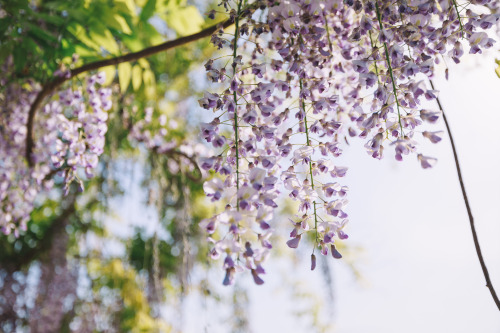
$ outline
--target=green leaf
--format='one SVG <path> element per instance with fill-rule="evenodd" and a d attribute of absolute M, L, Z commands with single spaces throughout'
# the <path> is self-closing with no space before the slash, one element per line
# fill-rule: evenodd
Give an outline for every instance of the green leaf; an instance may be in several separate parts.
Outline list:
<path fill-rule="evenodd" d="M 495 72 L 500 79 L 500 66 L 498 66 L 495 70 Z"/>
<path fill-rule="evenodd" d="M 140 58 L 139 60 L 138 58 L 138 63 L 141 67 L 145 69 L 149 69 L 150 67 L 149 63 L 146 59 L 142 58 Z"/>
<path fill-rule="evenodd" d="M 119 47 L 112 34 L 103 24 L 98 22 L 94 20 L 91 25 L 91 29 L 89 32 L 89 37 L 110 53 L 115 55 L 119 53 Z"/>
<path fill-rule="evenodd" d="M 109 66 L 107 66 L 100 69 L 99 68 L 99 72 L 104 72 L 106 77 L 105 81 L 103 85 L 106 86 L 110 85 L 113 81 L 115 77 L 116 71 L 116 67 L 113 65 Z"/>
<path fill-rule="evenodd" d="M 4 35 L 7 31 L 14 23 L 13 19 L 7 16 L 7 17 L 0 19 L 0 34 Z"/>
<path fill-rule="evenodd" d="M 154 85 L 155 80 L 154 73 L 150 70 L 144 70 L 143 77 L 144 83 L 147 85 Z"/>
<path fill-rule="evenodd" d="M 23 43 L 21 48 L 24 49 L 25 52 L 27 56 L 36 55 L 36 54 L 40 54 L 40 48 L 36 42 L 34 40 L 30 39 L 25 39 Z"/>
<path fill-rule="evenodd" d="M 2 47 L 0 47 L 0 63 L 3 63 L 5 60 L 11 53 L 13 49 L 13 47 L 12 43 L 2 43 Z"/>
<path fill-rule="evenodd" d="M 13 56 L 15 69 L 18 73 L 22 72 L 25 66 L 27 59 L 25 52 L 25 51 L 22 46 L 18 46 L 13 48 Z"/>
<path fill-rule="evenodd" d="M 31 14 L 36 18 L 40 19 L 46 22 L 59 26 L 63 25 L 65 21 L 62 17 L 54 15 L 50 15 L 45 13 L 42 13 L 34 11 Z"/>
<path fill-rule="evenodd" d="M 92 49 L 99 51 L 100 51 L 100 46 L 93 40 L 87 36 L 85 28 L 81 25 L 77 23 L 71 23 L 68 27 L 68 31 L 73 35 L 85 45 Z"/>
<path fill-rule="evenodd" d="M 142 70 L 140 66 L 136 64 L 136 65 L 133 66 L 132 73 L 132 84 L 134 91 L 136 91 L 140 88 L 142 81 Z"/>
<path fill-rule="evenodd" d="M 116 30 L 129 35 L 133 33 L 129 26 L 124 17 L 119 15 L 120 14 L 113 14 L 112 16 L 108 17 L 107 22 L 108 26 L 115 29 Z"/>
<path fill-rule="evenodd" d="M 125 93 L 130 83 L 131 78 L 132 74 L 132 67 L 130 63 L 126 62 L 127 63 L 122 63 L 118 65 L 118 75 L 121 93 Z"/>
<path fill-rule="evenodd" d="M 63 9 L 68 13 L 68 17 L 71 18 L 70 22 L 77 22 L 86 26 L 88 22 L 89 19 L 88 10 L 84 9 L 80 9 L 66 8 L 67 9 Z"/>
<path fill-rule="evenodd" d="M 68 55 L 75 53 L 79 55 L 81 57 L 87 58 L 90 57 L 95 56 L 95 52 L 91 50 L 87 47 L 82 45 L 75 45 L 74 50 L 74 52 L 68 52 Z"/>
<path fill-rule="evenodd" d="M 122 41 L 124 44 L 130 51 L 135 52 L 139 51 L 145 48 L 145 46 L 143 42 L 135 35 L 129 36 L 126 35 L 122 36 Z"/>
<path fill-rule="evenodd" d="M 192 6 L 188 6 L 183 8 L 177 8 L 168 12 L 165 19 L 170 28 L 174 29 L 177 33 L 181 36 L 189 35 L 200 31 L 204 23 L 204 19 L 203 18 L 196 7 Z"/>
<path fill-rule="evenodd" d="M 150 45 L 156 45 L 161 43 L 164 41 L 164 37 L 158 32 L 154 26 L 149 23 L 144 23 L 143 26 L 144 31 L 149 40 Z"/>
<path fill-rule="evenodd" d="M 33 35 L 34 37 L 47 43 L 57 43 L 58 41 L 57 37 L 51 34 L 45 30 L 34 24 L 27 22 L 25 22 L 26 26 L 30 27 L 29 28 L 29 33 Z"/>
<path fill-rule="evenodd" d="M 114 3 L 115 1 L 114 5 L 115 5 L 117 10 L 121 12 L 130 16 L 134 16 L 136 10 L 135 5 L 133 0 L 115 0 Z"/>
<path fill-rule="evenodd" d="M 151 70 L 147 69 L 143 71 L 143 79 L 145 87 L 145 93 L 146 97 L 151 99 L 154 98 L 155 94 L 155 78 L 154 74 Z"/>
<path fill-rule="evenodd" d="M 144 22 L 145 22 L 153 15 L 156 8 L 156 0 L 148 0 L 144 7 L 143 7 L 141 12 L 140 15 L 140 20 Z"/>

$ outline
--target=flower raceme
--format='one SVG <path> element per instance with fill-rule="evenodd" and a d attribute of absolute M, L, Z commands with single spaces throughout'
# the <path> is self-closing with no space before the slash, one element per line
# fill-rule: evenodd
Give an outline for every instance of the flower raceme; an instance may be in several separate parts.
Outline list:
<path fill-rule="evenodd" d="M 436 100 L 437 92 L 428 87 L 425 80 L 434 76 L 435 66 L 445 56 L 458 63 L 466 48 L 474 54 L 491 47 L 495 41 L 484 31 L 498 25 L 497 1 L 471 1 L 458 12 L 455 1 L 414 0 L 391 2 L 368 0 L 363 1 L 317 0 L 257 1 L 243 9 L 241 1 L 224 0 L 224 6 L 237 27 L 229 39 L 224 31 L 219 30 L 212 37 L 212 41 L 221 51 L 221 56 L 206 63 L 207 74 L 217 92 L 207 92 L 199 102 L 201 107 L 215 113 L 215 120 L 201 125 L 203 138 L 222 153 L 201 161 L 201 167 L 219 174 L 205 183 L 205 191 L 210 200 L 224 202 L 225 210 L 200 224 L 208 233 L 213 244 L 212 257 L 217 258 L 224 253 L 225 285 L 233 283 L 235 272 L 250 270 L 256 283 L 261 285 L 262 264 L 272 247 L 268 240 L 273 230 L 273 213 L 279 205 L 282 194 L 298 203 L 297 213 L 291 220 L 293 228 L 286 245 L 296 249 L 307 234 L 313 241 L 312 270 L 316 265 L 315 251 L 342 258 L 334 243 L 348 237 L 343 228 L 348 223 L 346 188 L 332 179 L 346 175 L 347 168 L 336 164 L 334 159 L 341 155 L 345 143 L 352 137 L 362 138 L 369 155 L 380 160 L 390 149 L 399 161 L 418 151 L 418 134 L 434 143 L 441 141 L 442 131 L 420 130 L 425 123 L 434 124 L 440 118 L 441 112 L 423 109 L 422 102 Z M 417 152 L 417 158 L 423 168 L 431 168 L 437 160 Z"/>
<path fill-rule="evenodd" d="M 423 169 L 432 167 L 437 160 L 419 152 L 418 144 L 421 137 L 434 143 L 441 141 L 442 132 L 424 127 L 437 123 L 442 113 L 422 107 L 424 101 L 435 100 L 438 92 L 428 87 L 426 79 L 433 77 L 436 63 L 447 57 L 458 63 L 465 52 L 479 54 L 496 43 L 488 31 L 498 26 L 500 3 L 494 0 L 404 0 L 398 1 L 362 0 L 222 0 L 221 4 L 235 27 L 234 33 L 228 34 L 220 27 L 210 40 L 220 51 L 220 57 L 206 61 L 207 78 L 213 87 L 199 101 L 201 107 L 214 113 L 214 120 L 201 124 L 201 136 L 218 154 L 201 158 L 200 168 L 217 174 L 205 183 L 204 190 L 211 201 L 222 203 L 220 212 L 199 224 L 207 231 L 212 246 L 211 257 L 224 258 L 225 284 L 233 283 L 236 272 L 248 270 L 257 284 L 263 284 L 264 263 L 272 248 L 273 216 L 284 197 L 297 202 L 297 213 L 292 219 L 289 247 L 296 249 L 305 238 L 313 241 L 312 270 L 316 265 L 315 250 L 340 258 L 336 243 L 347 238 L 344 228 L 348 222 L 346 188 L 336 178 L 344 177 L 348 169 L 335 161 L 352 137 L 361 138 L 369 155 L 380 160 L 389 153 L 398 161 L 415 154 Z M 38 136 L 29 166 L 24 159 L 28 113 L 40 88 L 35 82 L 7 84 L 10 62 L 2 64 L 0 135 L 0 226 L 5 234 L 26 228 L 36 195 L 53 187 L 53 175 L 60 174 L 67 185 L 84 172 L 90 177 L 103 151 L 107 112 L 111 107 L 110 90 L 101 86 L 104 79 L 102 74 L 90 75 L 85 87 L 63 90 L 44 106 L 34 125 Z M 166 140 L 166 128 L 153 136 L 146 130 L 150 121 L 146 118 L 131 130 L 130 137 L 159 152 L 171 152 L 174 144 Z M 212 10 L 208 18 L 215 17 Z"/>
<path fill-rule="evenodd" d="M 37 132 L 42 133 L 34 148 L 33 159 L 36 163 L 32 168 L 28 166 L 23 156 L 27 133 L 26 124 L 30 106 L 39 90 L 39 86 L 31 81 L 23 86 L 12 84 L 6 87 L 1 107 L 0 128 L 3 129 L 0 136 L 0 150 L 2 158 L 0 165 L 0 226 L 5 234 L 13 232 L 18 235 L 20 229 L 25 230 L 37 195 L 41 192 L 50 190 L 54 183 L 52 176 L 56 173 L 63 177 L 66 191 L 73 180 L 78 180 L 83 191 L 83 184 L 79 179 L 78 171 L 82 169 L 88 177 L 92 177 L 93 171 L 98 166 L 98 158 L 103 152 L 105 135 L 107 131 L 106 121 L 108 117 L 107 111 L 112 107 L 110 99 L 111 89 L 102 87 L 105 78 L 104 72 L 88 77 L 85 88 L 67 89 L 59 92 L 58 99 L 54 99 L 43 107 L 42 114 L 35 125 Z M 8 73 L 10 68 L 4 68 L 3 73 Z"/>

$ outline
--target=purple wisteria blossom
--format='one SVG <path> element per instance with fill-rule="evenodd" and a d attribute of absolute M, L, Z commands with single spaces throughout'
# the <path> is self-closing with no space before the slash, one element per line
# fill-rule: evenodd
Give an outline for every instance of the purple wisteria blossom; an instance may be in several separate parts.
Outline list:
<path fill-rule="evenodd" d="M 362 140 L 369 156 L 378 159 L 390 157 L 400 161 L 415 153 L 423 169 L 431 168 L 437 160 L 420 152 L 418 133 L 433 143 L 441 142 L 444 132 L 425 126 L 440 126 L 441 112 L 428 109 L 423 103 L 436 100 L 439 92 L 429 87 L 426 81 L 434 76 L 437 64 L 447 58 L 458 64 L 465 53 L 479 54 L 495 45 L 492 31 L 500 22 L 500 2 L 493 0 L 475 0 L 464 2 L 441 0 L 413 0 L 394 2 L 375 0 L 288 0 L 278 1 L 256 0 L 223 0 L 222 4 L 236 29 L 230 38 L 223 29 L 217 29 L 210 39 L 221 55 L 205 63 L 207 78 L 213 86 L 199 100 L 199 107 L 214 115 L 211 121 L 200 124 L 200 137 L 209 146 L 182 144 L 179 151 L 187 158 L 200 155 L 199 166 L 206 175 L 213 174 L 203 185 L 204 192 L 216 210 L 215 214 L 199 223 L 211 245 L 210 258 L 223 260 L 224 285 L 233 284 L 237 272 L 248 271 L 256 284 L 263 284 L 264 263 L 271 250 L 276 211 L 285 199 L 295 203 L 288 247 L 308 246 L 307 239 L 312 239 L 311 270 L 316 267 L 315 250 L 338 259 L 342 257 L 335 245 L 348 238 L 344 230 L 348 222 L 347 201 L 348 188 L 340 183 L 349 169 L 336 163 L 355 136 Z M 45 105 L 33 128 L 37 133 L 37 140 L 28 166 L 25 155 L 29 109 L 41 88 L 34 82 L 8 84 L 2 93 L 0 131 L 0 226 L 5 234 L 25 229 L 37 195 L 53 187 L 52 175 L 58 174 L 64 179 L 67 191 L 72 180 L 83 185 L 79 177 L 92 177 L 104 148 L 108 114 L 112 107 L 111 90 L 102 86 L 105 81 L 104 72 L 89 76 L 83 86 L 74 88 L 65 87 Z M 166 116 L 160 117 L 158 131 L 150 131 L 153 109 L 146 108 L 144 117 L 131 127 L 129 137 L 160 153 L 170 152 L 179 145 L 169 140 Z M 56 71 L 57 77 L 68 77 L 70 71 Z M 213 9 L 207 17 L 216 18 Z M 7 73 L 8 61 L 1 70 Z"/>
<path fill-rule="evenodd" d="M 27 119 L 30 106 L 39 91 L 39 86 L 31 82 L 26 86 L 19 86 L 15 84 L 8 86 L 1 107 L 0 128 L 7 129 L 0 134 L 0 150 L 2 157 L 0 164 L 0 200 L 2 204 L 0 218 L 0 227 L 5 234 L 13 232 L 18 236 L 19 228 L 24 231 L 38 193 L 52 189 L 54 183 L 50 174 L 59 173 L 64 179 L 66 192 L 72 181 L 76 180 L 83 191 L 83 184 L 79 177 L 78 171 L 83 170 L 88 178 L 93 177 L 93 170 L 98 166 L 98 158 L 103 152 L 105 135 L 107 131 L 106 121 L 108 117 L 107 113 L 112 107 L 110 96 L 112 90 L 101 86 L 105 78 L 103 72 L 89 77 L 85 89 L 80 88 L 63 90 L 43 107 L 34 127 L 39 134 L 32 154 L 33 166 L 28 166 L 24 156 L 27 128 Z"/>
<path fill-rule="evenodd" d="M 296 202 L 297 213 L 292 219 L 293 226 L 287 246 L 297 248 L 304 234 L 314 233 L 313 251 L 317 249 L 325 256 L 329 250 L 334 258 L 342 258 L 333 242 L 349 238 L 344 231 L 348 215 L 346 211 L 348 187 L 331 180 L 346 176 L 347 168 L 336 164 L 334 158 L 341 156 L 346 142 L 355 135 L 365 141 L 365 147 L 370 156 L 377 159 L 390 156 L 400 161 L 406 156 L 416 152 L 422 168 L 431 168 L 437 160 L 418 153 L 417 131 L 434 144 L 442 140 L 442 130 L 420 130 L 424 124 L 437 124 L 442 113 L 423 108 L 423 101 L 435 100 L 438 92 L 429 88 L 425 80 L 433 76 L 434 66 L 444 55 L 458 63 L 465 52 L 478 53 L 495 43 L 485 31 L 498 23 L 499 15 L 474 14 L 479 7 L 496 8 L 493 1 L 473 1 L 465 16 L 458 17 L 456 9 L 449 1 L 408 1 L 396 6 L 392 3 L 380 1 L 304 0 L 287 0 L 270 5 L 262 1 L 262 8 L 268 6 L 265 19 L 266 29 L 250 14 L 245 18 L 243 31 L 237 29 L 232 40 L 227 43 L 234 58 L 230 68 L 227 61 L 211 60 L 205 66 L 210 77 L 222 72 L 231 78 L 224 89 L 216 93 L 206 93 L 199 103 L 205 109 L 218 112 L 214 120 L 201 126 L 203 139 L 226 152 L 225 156 L 209 157 L 200 161 L 202 168 L 219 173 L 205 184 L 205 192 L 211 200 L 225 202 L 225 211 L 200 224 L 209 233 L 219 230 L 221 240 L 214 243 L 231 241 L 238 245 L 228 252 L 233 258 L 247 258 L 243 270 L 249 269 L 257 284 L 263 283 L 256 269 L 265 256 L 256 258 L 255 240 L 248 234 L 261 235 L 272 230 L 272 211 L 280 205 L 280 194 Z M 215 144 L 222 123 L 231 124 L 233 137 L 220 144 Z M 239 19 L 242 2 L 234 0 L 231 16 Z M 227 264 L 224 284 L 232 283 L 235 270 Z M 211 40 L 220 49 L 222 35 L 218 31 Z M 267 219 L 255 218 L 264 206 Z M 231 212 L 241 217 L 231 221 L 225 217 Z M 223 158 L 226 168 L 219 168 L 218 158 Z M 238 40 L 240 32 L 247 34 L 247 40 Z M 251 6 L 246 9 L 252 15 L 256 8 Z M 252 244 L 251 256 L 245 244 Z M 313 254 L 311 268 L 317 265 Z"/>

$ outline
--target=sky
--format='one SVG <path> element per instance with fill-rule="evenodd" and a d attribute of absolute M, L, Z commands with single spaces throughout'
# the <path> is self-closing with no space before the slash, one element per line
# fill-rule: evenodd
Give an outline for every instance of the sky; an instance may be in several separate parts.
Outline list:
<path fill-rule="evenodd" d="M 343 158 L 350 167 L 345 183 L 349 186 L 349 205 L 350 223 L 347 230 L 350 236 L 348 242 L 363 249 L 363 253 L 351 259 L 361 275 L 362 279 L 357 278 L 347 264 L 340 261 L 331 262 L 335 295 L 332 332 L 407 332 L 478 332 L 487 333 L 500 332 L 500 316 L 488 290 L 475 251 L 467 215 L 458 181 L 449 139 L 446 135 L 438 145 L 422 144 L 421 153 L 439 158 L 436 166 L 429 170 L 421 169 L 414 155 L 399 163 L 388 157 L 379 162 L 362 153 L 362 147 L 345 150 Z M 500 291 L 500 160 L 498 123 L 500 125 L 500 80 L 494 72 L 494 55 L 483 57 L 466 56 L 460 66 L 450 66 L 449 82 L 439 75 L 434 81 L 454 135 L 481 246 L 494 286 Z M 266 297 L 265 288 L 256 288 L 252 300 L 255 332 L 307 332 L 298 329 L 286 315 L 270 309 L 280 309 L 278 303 L 287 301 Z M 324 286 L 317 281 L 317 271 L 304 274 L 311 287 L 324 292 Z M 435 128 L 445 130 L 442 120 Z M 306 261 L 301 270 L 308 270 Z"/>
<path fill-rule="evenodd" d="M 425 155 L 439 158 L 435 168 L 422 170 L 414 154 L 397 163 L 390 153 L 381 162 L 366 154 L 362 140 L 354 141 L 337 163 L 349 166 L 348 176 L 341 182 L 349 187 L 349 217 L 347 249 L 343 261 L 327 257 L 332 278 L 333 301 L 328 298 L 328 291 L 319 266 L 313 273 L 309 269 L 310 249 L 291 250 L 283 244 L 277 246 L 283 257 L 272 257 L 266 265 L 265 285 L 255 287 L 248 274 L 238 276 L 240 286 L 248 291 L 248 316 L 252 332 L 314 332 L 310 327 L 314 305 L 320 308 L 320 322 L 330 325 L 326 332 L 385 332 L 412 332 L 500 333 L 500 315 L 487 289 L 474 247 L 468 219 L 458 181 L 449 139 L 445 134 L 438 145 L 427 143 L 418 135 L 419 151 Z M 498 127 L 500 123 L 500 79 L 495 75 L 494 54 L 479 56 L 465 56 L 459 66 L 449 64 L 449 81 L 438 74 L 434 81 L 453 132 L 482 250 L 494 285 L 500 292 L 500 139 Z M 229 332 L 227 323 L 231 316 L 230 305 L 208 301 L 194 294 L 184 301 L 181 321 L 178 311 L 165 311 L 182 332 Z M 233 289 L 220 286 L 224 272 L 220 269 L 194 272 L 193 281 L 204 274 L 210 277 L 216 292 L 229 299 Z M 132 196 L 130 203 L 122 203 L 122 219 L 129 221 L 144 215 Z M 430 130 L 446 130 L 441 121 Z M 149 221 L 156 220 L 152 211 L 147 213 Z M 123 231 L 122 225 L 115 225 L 115 232 Z"/>

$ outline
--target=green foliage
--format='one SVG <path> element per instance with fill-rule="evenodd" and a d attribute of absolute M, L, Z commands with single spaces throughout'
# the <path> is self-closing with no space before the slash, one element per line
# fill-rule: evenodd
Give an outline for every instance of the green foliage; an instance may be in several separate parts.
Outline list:
<path fill-rule="evenodd" d="M 136 271 L 128 266 L 118 259 L 113 259 L 108 261 L 95 260 L 89 261 L 88 266 L 89 273 L 92 279 L 93 290 L 96 295 L 107 290 L 116 290 L 121 304 L 122 304 L 121 311 L 112 315 L 117 317 L 121 332 L 129 332 L 133 333 L 158 331 L 163 332 L 171 332 L 171 327 L 161 319 L 151 317 L 151 309 L 145 291 L 145 286 L 141 283 Z"/>
<path fill-rule="evenodd" d="M 50 236 L 51 226 L 54 224 L 60 210 L 58 203 L 52 200 L 46 200 L 43 205 L 33 211 L 26 231 L 18 238 L 14 234 L 8 235 L 0 234 L 0 262 L 7 266 L 14 265 L 20 268 L 24 268 L 22 264 L 30 263 L 32 259 L 37 259 L 40 254 L 43 242 Z M 20 264 L 20 258 L 23 258 Z"/>
<path fill-rule="evenodd" d="M 86 202 L 79 205 L 75 203 L 74 195 L 72 194 L 62 200 L 55 200 L 47 198 L 37 207 L 32 212 L 25 231 L 21 231 L 17 238 L 14 234 L 6 235 L 0 232 L 0 267 L 6 267 L 10 270 L 17 269 L 25 269 L 33 262 L 38 260 L 47 253 L 52 243 L 54 230 L 63 226 L 70 235 L 73 245 L 77 237 L 90 231 L 97 235 L 104 235 L 104 231 L 99 222 L 95 219 L 94 214 L 105 209 L 105 202 L 94 197 Z M 103 177 L 97 177 L 91 181 L 87 182 L 88 190 L 91 192 L 102 184 Z M 68 225 L 65 221 L 69 221 Z"/>
<path fill-rule="evenodd" d="M 146 238 L 142 229 L 137 229 L 134 237 L 129 244 L 128 251 L 129 260 L 132 266 L 138 271 L 144 270 L 152 274 L 153 271 L 153 261 L 154 237 Z M 158 249 L 159 265 L 161 269 L 161 273 L 164 277 L 168 273 L 175 273 L 179 264 L 179 256 L 174 256 L 172 253 L 172 245 L 163 240 L 158 240 Z"/>
<path fill-rule="evenodd" d="M 152 277 L 154 240 L 138 228 L 129 239 L 119 239 L 106 231 L 106 220 L 113 215 L 110 203 L 126 190 L 120 182 L 126 176 L 119 166 L 130 162 L 143 168 L 145 187 L 159 189 L 162 195 L 156 201 L 161 227 L 172 239 L 158 241 L 159 269 L 163 287 L 173 285 L 182 264 L 182 255 L 176 253 L 186 233 L 196 248 L 200 236 L 197 224 L 211 212 L 202 202 L 203 194 L 202 184 L 194 178 L 200 176 L 171 171 L 167 166 L 171 162 L 184 163 L 179 156 L 169 156 L 146 151 L 128 137 L 132 127 L 143 118 L 147 107 L 153 108 L 153 119 L 146 127 L 153 135 L 160 130 L 159 119 L 163 116 L 177 125 L 168 130 L 166 139 L 179 145 L 193 136 L 185 120 L 187 114 L 178 106 L 197 93 L 190 87 L 188 73 L 213 51 L 206 39 L 150 58 L 100 69 L 105 71 L 113 92 L 113 108 L 109 113 L 106 142 L 97 175 L 89 181 L 81 174 L 86 191 L 73 202 L 74 188 L 69 197 L 63 197 L 57 176 L 55 189 L 45 197 L 40 198 L 25 231 L 17 238 L 13 236 L 0 236 L 0 268 L 13 274 L 20 271 L 26 272 L 32 264 L 42 261 L 53 245 L 52 232 L 65 218 L 64 227 L 70 238 L 66 253 L 69 262 L 87 270 L 92 297 L 77 299 L 73 311 L 67 313 L 61 326 L 61 331 L 69 331 L 69 324 L 75 317 L 82 316 L 85 303 L 108 312 L 100 300 L 110 295 L 110 290 L 119 295 L 117 302 L 121 310 L 107 314 L 116 330 L 122 332 L 170 332 L 170 327 L 160 320 L 154 318 L 144 276 Z M 0 3 L 0 65 L 7 61 L 13 61 L 15 69 L 10 80 L 22 82 L 32 79 L 43 84 L 51 80 L 56 70 L 74 68 L 90 62 L 140 50 L 176 37 L 196 32 L 206 25 L 198 9 L 185 1 L 169 0 L 5 0 Z M 97 249 L 91 249 L 83 255 L 81 245 L 89 234 L 104 244 L 111 239 L 125 244 L 126 252 L 120 255 L 106 256 Z M 81 86 L 86 77 L 81 76 L 67 83 L 74 87 Z M 199 247 L 197 260 L 205 261 L 206 248 Z M 73 58 L 74 54 L 78 55 L 75 63 Z"/>
<path fill-rule="evenodd" d="M 167 1 L 167 3 L 162 6 L 158 6 L 159 16 L 167 22 L 169 27 L 175 31 L 178 35 L 182 36 L 192 34 L 198 32 L 202 28 L 204 21 L 197 8 L 193 6 L 186 5 L 186 1 Z"/>
<path fill-rule="evenodd" d="M 68 66 L 72 63 L 71 58 L 73 54 L 78 54 L 80 58 L 78 65 L 106 57 L 137 51 L 164 41 L 163 30 L 168 29 L 175 31 L 177 35 L 186 35 L 199 31 L 204 24 L 204 19 L 195 6 L 187 6 L 185 2 L 160 0 L 117 0 L 113 1 L 105 0 L 54 0 L 46 1 L 8 0 L 0 3 L 0 64 L 6 61 L 7 57 L 12 54 L 15 66 L 15 78 L 33 77 L 42 82 L 53 75 L 56 70 L 62 66 Z M 143 82 L 150 92 L 155 82 L 155 76 L 146 59 L 132 68 L 125 65 L 120 68 L 119 75 L 125 77 L 121 82 L 122 91 L 125 92 L 131 77 L 135 92 Z M 108 68 L 109 77 L 115 77 L 113 69 Z"/>

